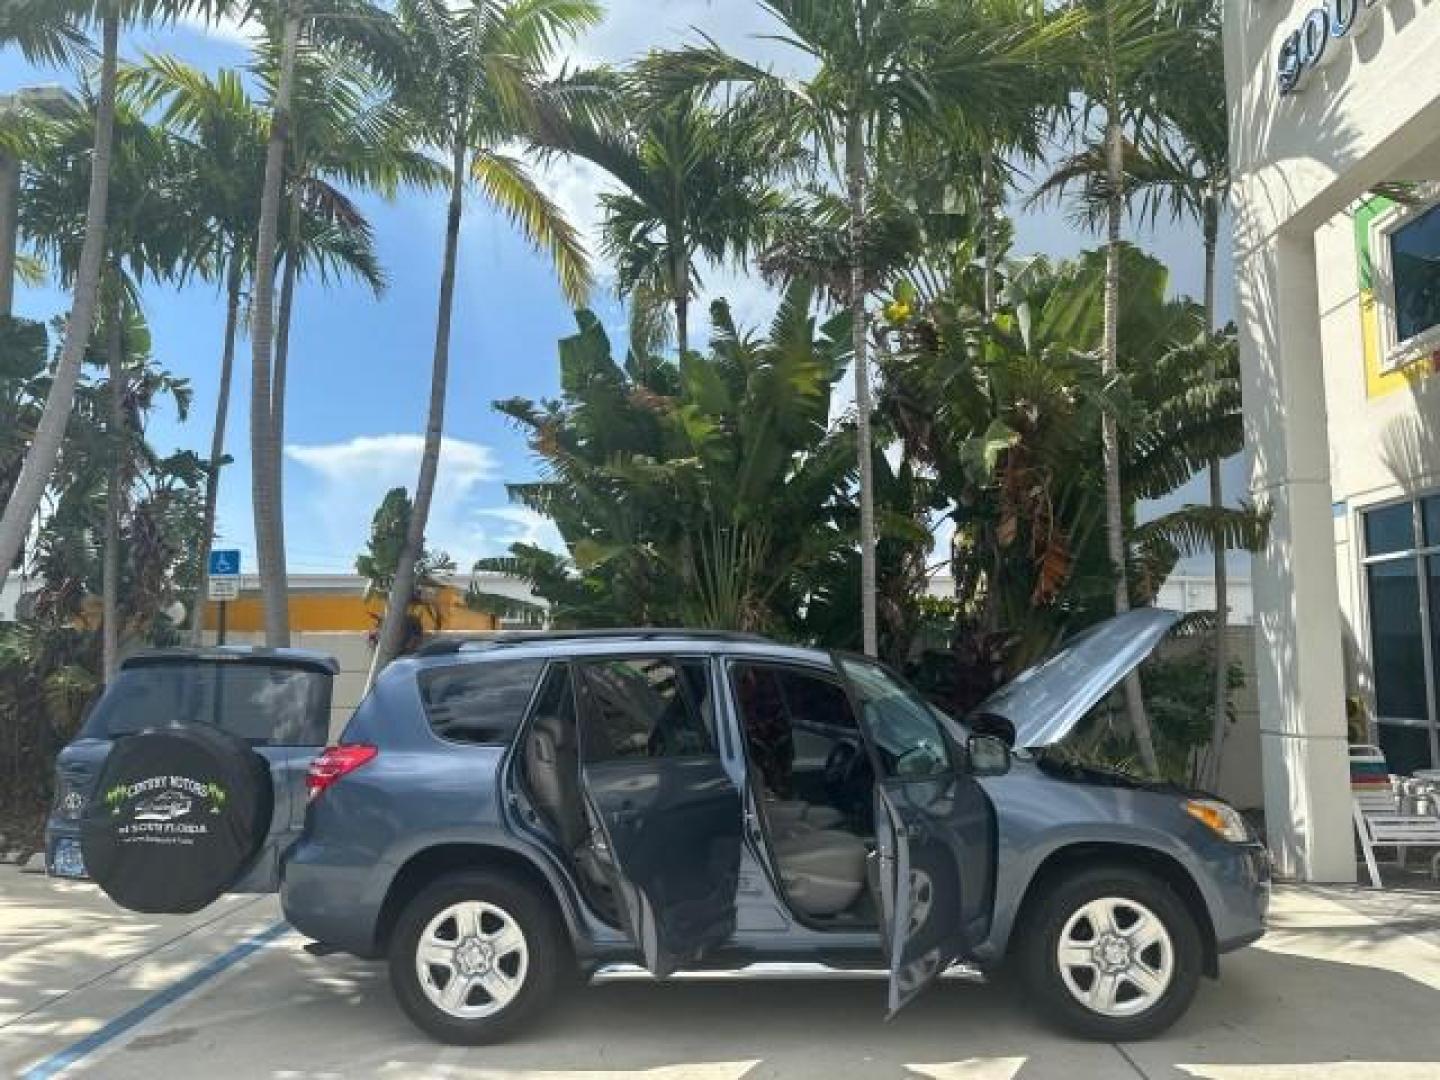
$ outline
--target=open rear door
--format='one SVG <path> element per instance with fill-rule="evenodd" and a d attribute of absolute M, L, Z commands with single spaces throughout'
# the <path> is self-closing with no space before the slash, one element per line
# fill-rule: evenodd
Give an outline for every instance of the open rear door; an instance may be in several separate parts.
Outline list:
<path fill-rule="evenodd" d="M 742 814 L 739 793 L 724 770 L 716 745 L 710 674 L 707 661 L 661 657 L 629 657 L 579 664 L 582 772 L 587 811 L 594 831 L 594 849 L 606 867 L 629 930 L 652 974 L 666 976 L 728 939 L 733 931 L 741 845 Z"/>
<path fill-rule="evenodd" d="M 963 958 L 988 925 L 994 845 L 991 806 L 974 778 L 965 771 L 933 711 L 913 690 L 881 666 L 854 657 L 838 660 L 875 763 L 877 852 L 871 872 L 890 964 L 889 1009 L 892 1016 L 956 961 Z"/>

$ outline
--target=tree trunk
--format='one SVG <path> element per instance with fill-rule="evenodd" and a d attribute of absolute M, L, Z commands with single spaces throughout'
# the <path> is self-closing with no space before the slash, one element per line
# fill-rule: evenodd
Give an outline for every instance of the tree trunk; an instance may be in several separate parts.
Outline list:
<path fill-rule="evenodd" d="M 218 391 L 210 454 L 207 466 L 206 488 L 199 568 L 199 584 L 192 607 L 191 644 L 197 647 L 203 644 L 204 620 L 203 616 L 208 598 L 208 559 L 213 546 L 218 500 L 218 493 L 225 442 L 235 349 L 242 278 L 242 257 L 237 241 L 232 247 L 226 282 L 226 315 Z"/>
<path fill-rule="evenodd" d="M 17 256 L 17 224 L 20 177 L 20 162 L 15 156 L 0 149 L 0 322 L 12 315 Z"/>
<path fill-rule="evenodd" d="M 36 433 L 0 519 L 0 590 L 17 559 L 59 457 L 84 356 L 93 331 L 104 254 L 108 192 L 115 109 L 120 9 L 117 1 L 106 8 L 102 22 L 102 53 L 92 169 L 87 201 L 84 238 L 77 272 L 75 290 L 60 356 Z"/>
<path fill-rule="evenodd" d="M 866 182 L 867 178 L 862 118 L 853 108 L 846 130 L 846 181 L 850 212 L 850 303 L 852 320 L 859 468 L 862 641 L 865 655 L 878 656 L 876 543 L 871 423 L 872 401 L 867 355 L 864 256 Z"/>
<path fill-rule="evenodd" d="M 671 253 L 671 280 L 673 292 L 672 298 L 676 319 L 678 355 L 683 357 L 689 349 L 689 315 L 690 285 L 688 261 L 675 253 L 683 251 L 682 237 L 670 235 L 668 228 L 666 241 Z"/>
<path fill-rule="evenodd" d="M 107 686 L 118 672 L 120 639 L 119 590 L 121 569 L 120 536 L 125 431 L 122 305 L 118 266 L 112 265 L 109 308 L 105 322 L 106 332 L 105 348 L 109 375 L 109 435 L 111 458 L 109 464 L 106 498 L 106 517 L 102 572 L 102 679 Z"/>
<path fill-rule="evenodd" d="M 396 654 L 401 644 L 411 598 L 415 588 L 415 567 L 422 551 L 442 443 L 447 386 L 451 324 L 459 233 L 462 213 L 467 149 L 465 138 L 466 121 L 463 114 L 457 124 L 452 164 L 452 176 L 439 295 L 426 433 L 411 515 L 387 601 L 372 667 L 372 679 Z"/>
<path fill-rule="evenodd" d="M 987 317 L 994 315 L 996 300 L 997 256 L 996 252 L 997 228 L 994 220 L 997 200 L 993 161 L 988 146 L 981 162 L 981 210 L 984 249 L 983 292 L 984 312 Z"/>
<path fill-rule="evenodd" d="M 274 303 L 275 265 L 285 157 L 300 23 L 295 0 L 284 8 L 281 60 L 268 141 L 258 229 L 251 322 L 252 364 L 250 405 L 252 496 L 258 567 L 263 599 L 266 646 L 288 647 L 288 585 L 285 563 L 280 482 L 281 465 L 273 412 L 272 362 L 275 322 Z"/>
<path fill-rule="evenodd" d="M 1213 791 L 1217 787 L 1228 714 L 1228 575 L 1227 552 L 1217 544 L 1214 553 L 1215 616 L 1212 729 L 1202 786 Z M 1203 212 L 1204 248 L 1204 297 L 1206 333 L 1213 347 L 1215 327 L 1215 268 L 1218 231 L 1218 198 L 1212 193 L 1207 195 Z M 1220 458 L 1214 455 L 1208 463 L 1209 498 L 1211 506 L 1218 509 L 1224 505 Z M 1213 380 L 1218 373 L 1212 356 L 1208 375 Z"/>
<path fill-rule="evenodd" d="M 689 337 L 688 318 L 689 302 L 688 297 L 676 294 L 674 300 L 677 334 L 678 355 L 684 356 L 689 347 Z"/>
<path fill-rule="evenodd" d="M 272 382 L 272 413 L 276 445 L 283 450 L 285 431 L 285 406 L 288 375 L 288 359 L 294 296 L 297 284 L 299 264 L 298 256 L 301 206 L 298 189 L 292 192 L 288 202 L 287 241 L 288 250 L 284 260 L 277 323 L 277 331 Z"/>
<path fill-rule="evenodd" d="M 1105 142 L 1108 193 L 1106 265 L 1104 282 L 1102 374 L 1107 386 L 1118 377 L 1118 326 L 1120 290 L 1121 228 L 1123 209 L 1123 131 L 1120 120 L 1118 91 L 1112 83 L 1107 108 Z M 1128 583 L 1118 424 L 1113 412 L 1107 409 L 1102 413 L 1102 436 L 1108 552 L 1114 581 L 1114 603 L 1117 614 L 1130 610 Z M 1152 777 L 1160 774 L 1138 673 L 1132 673 L 1125 681 L 1126 709 L 1143 766 Z"/>

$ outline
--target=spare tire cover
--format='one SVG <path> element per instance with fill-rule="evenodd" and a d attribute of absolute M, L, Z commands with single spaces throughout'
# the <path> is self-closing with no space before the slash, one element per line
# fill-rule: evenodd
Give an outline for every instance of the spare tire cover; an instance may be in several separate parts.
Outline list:
<path fill-rule="evenodd" d="M 144 913 L 189 913 L 205 908 L 235 883 L 258 852 L 269 830 L 274 805 L 269 765 L 242 740 L 209 726 L 149 730 L 117 740 L 107 757 L 81 823 L 81 846 L 88 873 L 118 905 Z"/>

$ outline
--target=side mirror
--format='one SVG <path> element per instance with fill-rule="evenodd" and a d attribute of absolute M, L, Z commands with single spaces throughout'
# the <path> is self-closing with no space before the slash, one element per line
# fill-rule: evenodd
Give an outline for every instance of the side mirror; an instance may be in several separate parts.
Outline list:
<path fill-rule="evenodd" d="M 967 743 L 967 752 L 972 774 L 979 776 L 1000 776 L 1008 773 L 1011 767 L 1011 753 L 1009 745 L 1000 737 L 993 735 L 977 735 L 969 736 Z"/>

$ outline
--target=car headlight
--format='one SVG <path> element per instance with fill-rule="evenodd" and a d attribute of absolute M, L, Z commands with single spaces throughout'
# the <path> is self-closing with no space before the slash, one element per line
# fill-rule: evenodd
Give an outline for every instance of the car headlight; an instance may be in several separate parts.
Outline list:
<path fill-rule="evenodd" d="M 1185 801 L 1184 808 L 1188 814 L 1228 841 L 1239 843 L 1250 840 L 1250 831 L 1243 818 L 1234 808 L 1222 801 L 1210 799 L 1190 799 Z"/>

